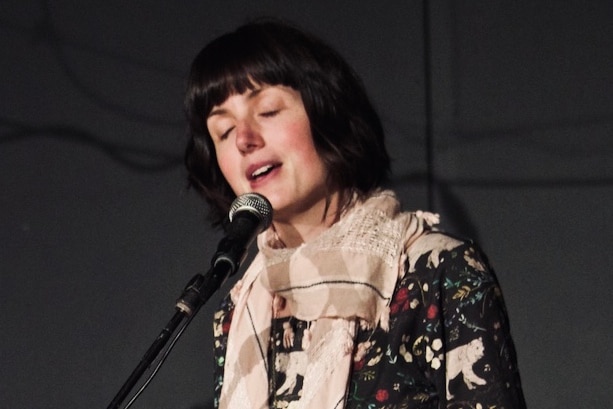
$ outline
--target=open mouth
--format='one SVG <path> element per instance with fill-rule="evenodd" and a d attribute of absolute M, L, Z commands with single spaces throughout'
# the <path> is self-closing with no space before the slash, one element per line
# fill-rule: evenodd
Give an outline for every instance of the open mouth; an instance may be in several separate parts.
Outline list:
<path fill-rule="evenodd" d="M 249 175 L 250 180 L 256 180 L 268 174 L 273 170 L 279 166 L 280 165 L 267 164 L 257 169 Z"/>

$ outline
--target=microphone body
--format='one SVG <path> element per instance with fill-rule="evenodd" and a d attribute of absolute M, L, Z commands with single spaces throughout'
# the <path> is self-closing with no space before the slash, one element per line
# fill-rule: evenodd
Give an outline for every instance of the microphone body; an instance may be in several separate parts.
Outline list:
<path fill-rule="evenodd" d="M 262 195 L 255 193 L 249 193 L 237 197 L 232 204 L 229 214 L 230 224 L 226 230 L 226 234 L 220 242 L 211 262 L 211 269 L 204 275 L 197 274 L 190 282 L 177 302 L 176 307 L 187 315 L 193 315 L 224 282 L 227 278 L 235 273 L 244 259 L 250 244 L 257 235 L 269 227 L 272 221 L 272 207 L 269 201 Z"/>
<path fill-rule="evenodd" d="M 229 276 L 236 272 L 244 258 L 249 245 L 256 236 L 270 225 L 272 221 L 272 207 L 265 197 L 255 193 L 250 193 L 237 197 L 233 203 L 229 214 L 230 222 L 226 236 L 222 239 L 212 260 L 212 266 L 205 275 L 198 274 L 192 278 L 177 301 L 176 308 L 178 310 L 147 351 L 145 355 L 106 409 L 117 409 L 143 374 L 150 366 L 163 349 L 172 335 L 185 319 L 187 318 L 180 331 L 154 371 L 152 377 L 156 373 L 175 342 L 201 307 Z M 150 378 L 127 406 L 131 404 L 148 384 Z"/>

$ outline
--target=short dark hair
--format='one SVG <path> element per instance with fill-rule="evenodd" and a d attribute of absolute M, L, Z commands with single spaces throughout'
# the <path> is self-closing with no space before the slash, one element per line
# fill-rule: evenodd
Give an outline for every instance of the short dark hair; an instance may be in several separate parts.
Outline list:
<path fill-rule="evenodd" d="M 377 188 L 389 178 L 390 160 L 385 147 L 383 128 L 379 117 L 369 99 L 361 80 L 340 54 L 316 37 L 284 22 L 268 19 L 251 22 L 217 38 L 203 48 L 193 61 L 186 90 L 185 109 L 189 126 L 189 139 L 185 157 L 189 183 L 200 192 L 210 206 L 213 224 L 223 223 L 233 200 L 236 196 L 223 176 L 217 162 L 214 146 L 206 125 L 206 119 L 213 107 L 222 103 L 232 94 L 241 93 L 262 84 L 288 86 L 300 92 L 310 123 L 314 144 L 328 171 L 327 186 L 341 192 L 341 207 L 346 206 L 354 195 L 363 196 Z"/>

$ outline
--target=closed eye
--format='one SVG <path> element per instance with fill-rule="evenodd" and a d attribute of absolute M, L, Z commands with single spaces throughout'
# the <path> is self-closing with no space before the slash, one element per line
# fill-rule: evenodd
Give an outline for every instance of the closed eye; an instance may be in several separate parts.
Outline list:
<path fill-rule="evenodd" d="M 279 110 L 273 110 L 271 111 L 267 111 L 260 113 L 261 116 L 266 117 L 272 117 L 279 113 Z"/>
<path fill-rule="evenodd" d="M 225 140 L 233 129 L 235 128 L 233 127 L 230 128 L 219 136 L 220 141 L 221 140 Z"/>

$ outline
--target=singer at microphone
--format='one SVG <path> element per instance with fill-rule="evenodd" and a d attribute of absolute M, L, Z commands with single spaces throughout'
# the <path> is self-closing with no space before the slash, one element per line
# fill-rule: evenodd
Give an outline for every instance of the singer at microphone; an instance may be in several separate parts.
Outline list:
<path fill-rule="evenodd" d="M 385 146 L 383 126 L 360 79 L 339 53 L 314 36 L 282 22 L 257 20 L 213 40 L 193 59 L 185 100 L 190 132 L 185 159 L 191 185 L 203 196 L 209 206 L 214 225 L 223 224 L 229 212 L 232 219 L 214 257 L 212 283 L 200 288 L 216 288 L 226 275 L 235 273 L 244 256 L 246 246 L 257 236 L 258 253 L 214 313 L 214 407 L 220 409 L 261 409 L 282 408 L 329 409 L 412 407 L 445 408 L 470 406 L 525 409 L 515 352 L 501 291 L 482 251 L 469 240 L 459 240 L 435 229 L 439 215 L 421 211 L 403 211 L 394 191 L 384 189 L 390 170 L 390 159 Z M 240 202 L 248 191 L 267 197 L 275 213 L 255 211 L 256 205 L 229 206 L 237 195 Z"/>

